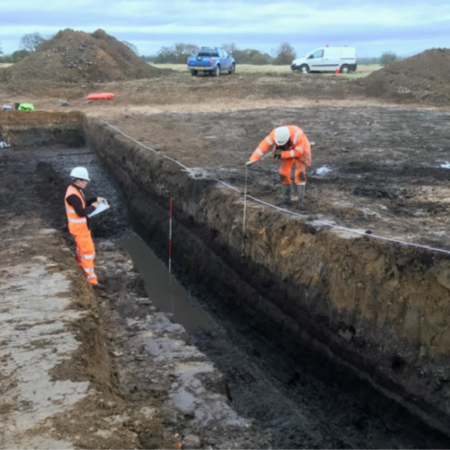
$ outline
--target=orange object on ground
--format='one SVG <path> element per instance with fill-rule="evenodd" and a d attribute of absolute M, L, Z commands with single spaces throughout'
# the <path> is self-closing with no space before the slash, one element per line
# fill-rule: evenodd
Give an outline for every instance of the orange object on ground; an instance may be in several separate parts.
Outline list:
<path fill-rule="evenodd" d="M 95 249 L 90 230 L 89 230 L 86 217 L 80 217 L 73 208 L 67 201 L 68 197 L 74 194 L 80 198 L 84 209 L 86 207 L 86 203 L 83 193 L 79 191 L 73 186 L 69 186 L 66 192 L 65 199 L 66 212 L 68 221 L 69 232 L 74 236 L 77 247 L 76 251 L 78 264 L 82 269 L 87 281 L 92 284 L 99 284 L 94 269 Z"/>
<path fill-rule="evenodd" d="M 290 133 L 289 148 L 283 150 L 281 154 L 280 177 L 281 184 L 291 184 L 290 172 L 295 163 L 295 184 L 304 184 L 306 181 L 306 165 L 311 166 L 311 155 L 310 144 L 304 132 L 297 126 L 287 126 Z M 250 160 L 254 162 L 258 161 L 272 146 L 276 146 L 275 139 L 275 128 L 259 145 L 257 149 L 251 154 Z"/>
<path fill-rule="evenodd" d="M 89 95 L 85 98 L 88 100 L 95 100 L 108 99 L 112 99 L 116 96 L 115 95 L 114 93 L 94 93 Z"/>

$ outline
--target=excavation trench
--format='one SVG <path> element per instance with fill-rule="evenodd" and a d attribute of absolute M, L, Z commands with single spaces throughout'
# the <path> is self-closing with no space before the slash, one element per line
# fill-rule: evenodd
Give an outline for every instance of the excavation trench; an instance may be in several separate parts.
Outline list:
<path fill-rule="evenodd" d="M 129 253 L 144 283 L 152 305 L 143 311 L 120 301 L 109 305 L 128 325 L 137 318 L 165 313 L 187 330 L 187 340 L 206 357 L 202 364 L 212 361 L 223 377 L 216 374 L 213 391 L 230 398 L 234 416 L 229 425 L 249 429 L 248 447 L 262 445 L 266 438 L 276 448 L 327 447 L 334 448 L 443 447 L 450 432 L 447 311 L 450 263 L 446 257 L 382 243 L 370 239 L 339 234 L 256 204 L 249 203 L 246 236 L 242 235 L 242 195 L 209 179 L 196 177 L 178 165 L 128 139 L 97 118 L 47 113 L 24 117 L 14 114 L 0 116 L 0 138 L 18 149 L 14 164 L 34 164 L 39 186 L 52 182 L 55 188 L 63 189 L 70 166 L 86 165 L 92 173 L 92 190 L 109 198 L 114 207 L 94 224 L 94 234 L 103 240 L 98 253 L 113 245 Z M 170 197 L 174 203 L 174 269 L 177 279 L 170 280 L 165 265 L 168 252 L 168 207 Z M 168 397 L 176 407 L 191 414 L 192 399 L 169 385 L 161 395 L 163 405 Z M 52 202 L 61 201 L 60 190 L 46 196 L 44 187 L 40 194 L 50 209 Z M 133 377 L 145 372 L 141 367 L 135 374 L 123 371 L 123 389 L 130 389 Z M 63 229 L 65 221 L 60 211 L 51 213 L 52 226 Z M 164 359 L 164 346 L 147 349 L 155 360 Z M 164 418 L 167 428 L 187 427 L 189 417 L 172 423 Z M 142 344 L 130 333 L 125 349 Z M 111 278 L 106 288 L 120 291 L 121 287 Z M 99 269 L 108 278 L 108 260 Z M 209 435 L 208 445 L 221 444 Z"/>

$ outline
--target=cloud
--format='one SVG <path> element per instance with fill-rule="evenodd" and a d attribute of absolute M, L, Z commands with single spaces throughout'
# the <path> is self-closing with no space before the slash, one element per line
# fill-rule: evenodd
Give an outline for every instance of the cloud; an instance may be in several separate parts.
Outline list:
<path fill-rule="evenodd" d="M 300 54 L 326 43 L 338 45 L 345 44 L 360 47 L 359 55 L 370 51 L 375 56 L 386 50 L 405 52 L 421 51 L 428 46 L 444 46 L 450 36 L 450 3 L 442 0 L 430 0 L 426 3 L 382 0 L 375 2 L 320 0 L 314 2 L 296 1 L 253 0 L 224 2 L 216 0 L 175 0 L 168 2 L 157 0 L 75 0 L 68 2 L 64 0 L 47 0 L 41 3 L 34 0 L 0 0 L 0 40 L 5 51 L 15 51 L 22 34 L 38 31 L 47 36 L 67 27 L 91 32 L 100 27 L 121 39 L 125 39 L 135 43 L 142 53 L 155 53 L 161 45 L 169 45 L 175 42 L 186 42 L 204 45 L 220 45 L 224 42 L 234 42 L 240 47 L 259 46 L 260 50 L 268 51 L 284 41 L 291 42 Z"/>

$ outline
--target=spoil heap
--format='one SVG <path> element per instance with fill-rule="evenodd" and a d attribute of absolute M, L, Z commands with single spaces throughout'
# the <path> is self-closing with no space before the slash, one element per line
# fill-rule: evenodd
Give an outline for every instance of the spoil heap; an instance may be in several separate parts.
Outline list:
<path fill-rule="evenodd" d="M 7 81 L 47 81 L 72 83 L 83 82 L 93 83 L 146 78 L 153 78 L 160 75 L 160 71 L 144 62 L 124 44 L 100 29 L 91 34 L 67 29 L 60 32 L 50 40 L 43 43 L 37 51 L 18 63 L 0 71 L 0 80 Z"/>
<path fill-rule="evenodd" d="M 398 101 L 427 103 L 437 105 L 450 105 L 450 49 L 431 49 L 401 61 L 392 63 L 386 67 L 371 74 L 360 82 L 365 89 L 367 95 L 378 97 L 392 98 Z"/>

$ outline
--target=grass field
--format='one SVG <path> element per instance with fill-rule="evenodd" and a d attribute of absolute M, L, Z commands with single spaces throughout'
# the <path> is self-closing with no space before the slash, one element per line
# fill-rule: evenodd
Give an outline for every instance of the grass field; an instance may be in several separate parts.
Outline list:
<path fill-rule="evenodd" d="M 268 65 L 259 65 L 239 64 L 236 69 L 237 73 L 266 73 L 270 72 L 275 73 L 292 73 L 291 69 L 289 65 L 284 66 Z M 358 70 L 347 75 L 344 76 L 348 77 L 353 78 L 358 78 L 366 76 L 372 72 L 381 68 L 381 65 L 359 65 Z M 157 68 L 166 69 L 170 69 L 183 72 L 187 71 L 186 64 L 151 64 Z"/>
<path fill-rule="evenodd" d="M 5 68 L 10 66 L 13 64 L 7 63 L 0 63 L 0 69 L 3 68 Z"/>

